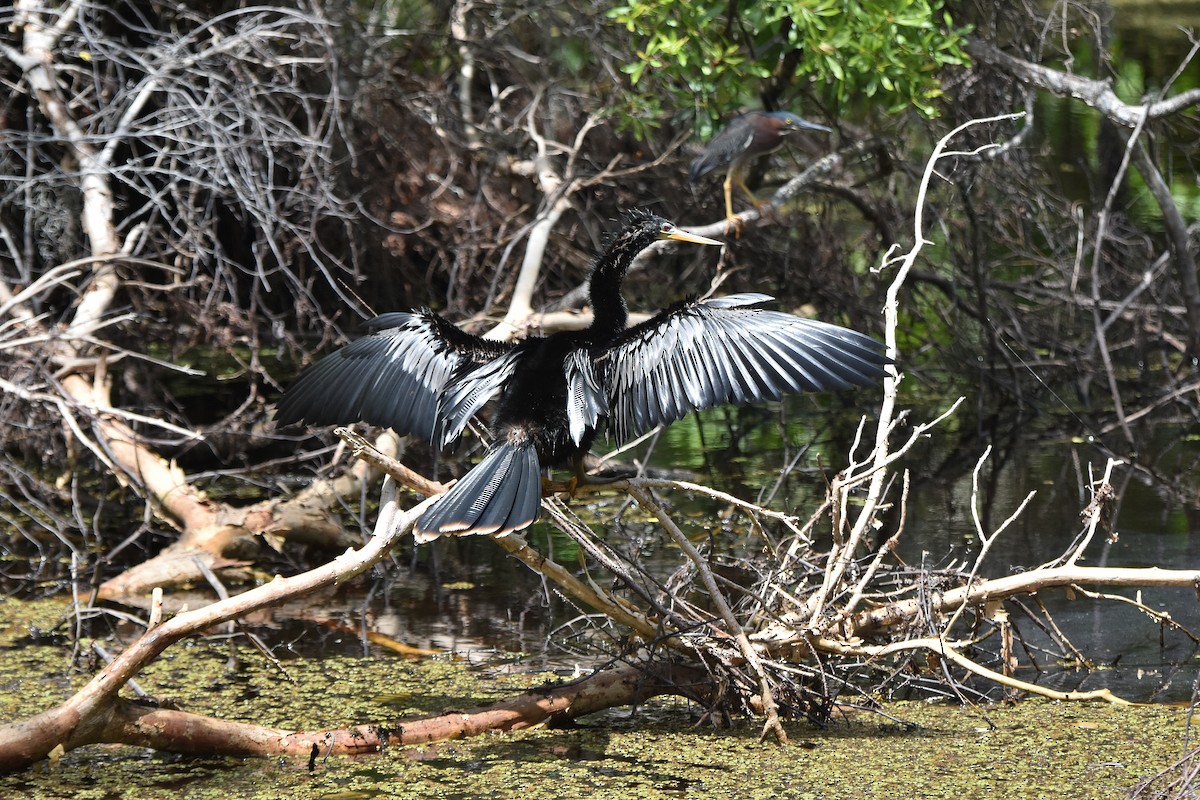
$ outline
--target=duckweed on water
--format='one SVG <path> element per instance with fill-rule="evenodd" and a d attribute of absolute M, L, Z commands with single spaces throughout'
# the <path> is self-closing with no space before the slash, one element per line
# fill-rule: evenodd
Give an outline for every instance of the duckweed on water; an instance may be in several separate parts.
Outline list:
<path fill-rule="evenodd" d="M 302 759 L 188 759 L 126 747 L 93 746 L 69 753 L 56 764 L 0 778 L 0 797 L 153 800 L 176 797 L 221 800 L 369 800 L 376 797 L 447 798 L 689 797 L 786 798 L 1073 798 L 1080 800 L 1119 798 L 1138 780 L 1162 768 L 1184 752 L 1186 710 L 1161 707 L 1125 708 L 1030 701 L 987 709 L 995 730 L 974 710 L 922 703 L 893 703 L 887 710 L 914 726 L 898 725 L 880 716 L 857 713 L 822 730 L 797 722 L 788 727 L 794 744 L 786 748 L 757 742 L 758 722 L 742 721 L 732 731 L 693 727 L 691 709 L 680 701 L 664 701 L 633 718 L 625 711 L 607 712 L 570 731 L 539 730 L 483 737 L 419 748 L 395 748 L 378 757 L 320 759 L 311 773 Z M 537 679 L 518 676 L 485 676 L 444 659 L 409 662 L 381 653 L 367 658 L 288 659 L 281 664 L 295 684 L 249 646 L 239 646 L 237 668 L 227 671 L 229 645 L 199 641 L 174 647 L 138 680 L 155 697 L 168 697 L 184 709 L 279 727 L 333 727 L 464 708 L 509 695 Z M 68 665 L 69 643 L 29 630 L 50 631 L 63 612 L 63 603 L 25 603 L 9 600 L 0 604 L 5 626 L 0 637 L 0 711 L 5 719 L 26 716 L 56 703 L 87 679 Z"/>

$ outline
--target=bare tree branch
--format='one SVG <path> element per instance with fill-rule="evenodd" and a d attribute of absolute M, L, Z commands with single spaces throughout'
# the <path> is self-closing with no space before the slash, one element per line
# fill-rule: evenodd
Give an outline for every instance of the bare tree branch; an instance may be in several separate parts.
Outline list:
<path fill-rule="evenodd" d="M 1200 104 L 1200 89 L 1193 89 L 1152 103 L 1129 104 L 1121 100 L 1112 89 L 1110 83 L 1056 70 L 1011 56 L 992 45 L 978 40 L 970 40 L 967 47 L 968 52 L 981 62 L 995 66 L 1019 79 L 1062 96 L 1074 97 L 1097 109 L 1109 119 L 1123 127 L 1135 128 L 1145 120 L 1154 120 L 1173 115 Z"/>

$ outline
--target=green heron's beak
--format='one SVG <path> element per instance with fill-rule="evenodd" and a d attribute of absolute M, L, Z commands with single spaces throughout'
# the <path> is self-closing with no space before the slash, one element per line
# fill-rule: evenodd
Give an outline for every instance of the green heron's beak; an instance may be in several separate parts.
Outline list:
<path fill-rule="evenodd" d="M 832 129 L 824 125 L 812 122 L 793 113 L 787 112 L 778 112 L 770 116 L 774 116 L 779 123 L 779 132 L 781 135 L 801 130 L 810 130 L 828 133 L 832 133 Z"/>
<path fill-rule="evenodd" d="M 664 233 L 661 238 L 666 239 L 698 244 L 715 245 L 724 245 L 724 242 L 685 231 L 675 227 L 673 230 Z"/>

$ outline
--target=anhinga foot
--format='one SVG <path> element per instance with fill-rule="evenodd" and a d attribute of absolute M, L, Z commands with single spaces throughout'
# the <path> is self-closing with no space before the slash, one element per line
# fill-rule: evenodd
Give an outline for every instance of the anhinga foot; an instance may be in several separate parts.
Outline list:
<path fill-rule="evenodd" d="M 574 498 L 579 487 L 588 482 L 586 476 L 574 475 L 566 481 L 556 481 L 548 479 L 543 479 L 542 484 L 542 493 L 544 497 L 552 496 L 566 493 L 569 497 Z"/>
<path fill-rule="evenodd" d="M 586 471 L 585 460 L 581 458 L 574 464 L 571 477 L 566 482 L 543 479 L 543 495 L 548 496 L 556 494 L 566 493 L 572 500 L 576 495 L 579 487 L 591 482 Z"/>

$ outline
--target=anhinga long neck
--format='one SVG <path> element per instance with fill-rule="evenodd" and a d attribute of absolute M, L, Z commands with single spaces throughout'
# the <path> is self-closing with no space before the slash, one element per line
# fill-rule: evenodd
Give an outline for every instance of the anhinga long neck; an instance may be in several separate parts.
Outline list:
<path fill-rule="evenodd" d="M 628 315 L 627 307 L 621 293 L 622 284 L 628 268 L 637 255 L 649 242 L 640 241 L 643 237 L 621 236 L 596 262 L 589 280 L 589 299 L 593 312 L 593 321 L 589 329 L 592 333 L 608 336 L 616 335 L 626 328 Z"/>

